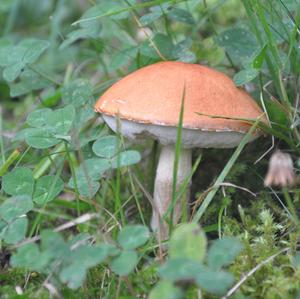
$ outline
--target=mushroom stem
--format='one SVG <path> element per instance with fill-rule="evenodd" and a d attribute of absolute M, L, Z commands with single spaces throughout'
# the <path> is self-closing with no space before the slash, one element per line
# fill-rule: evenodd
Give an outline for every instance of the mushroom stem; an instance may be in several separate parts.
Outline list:
<path fill-rule="evenodd" d="M 151 228 L 159 234 L 160 239 L 163 240 L 168 239 L 169 231 L 167 222 L 162 219 L 164 215 L 167 211 L 172 201 L 173 172 L 175 156 L 175 145 L 167 145 L 162 147 L 157 168 L 154 189 L 154 204 L 151 222 Z M 181 149 L 178 165 L 177 179 L 176 184 L 176 190 L 179 190 L 180 186 L 186 177 L 190 174 L 192 166 L 192 149 Z M 173 212 L 173 224 L 176 224 L 181 217 L 183 204 L 187 204 L 190 193 L 190 184 L 186 187 L 186 191 L 180 199 L 178 199 Z"/>

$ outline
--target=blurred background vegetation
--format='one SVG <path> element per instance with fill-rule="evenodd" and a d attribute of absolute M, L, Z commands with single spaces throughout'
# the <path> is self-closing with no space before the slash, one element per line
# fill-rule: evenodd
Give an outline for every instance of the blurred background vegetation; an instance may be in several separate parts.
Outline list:
<path fill-rule="evenodd" d="M 231 150 L 205 150 L 198 168 L 193 177 L 191 208 L 198 209 L 226 164 L 233 157 L 238 158 L 222 182 L 209 207 L 205 210 L 200 222 L 210 245 L 214 239 L 234 236 L 243 247 L 227 268 L 237 282 L 249 271 L 260 265 L 231 297 L 236 298 L 300 298 L 299 221 L 300 202 L 298 186 L 279 188 L 263 187 L 270 156 L 277 148 L 288 153 L 294 161 L 294 171 L 298 176 L 300 164 L 299 156 L 300 46 L 300 0 L 155 0 L 151 1 L 125 0 L 0 0 L 0 153 L 0 173 L 2 185 L 0 196 L 0 251 L 0 298 L 48 298 L 52 296 L 67 298 L 146 298 L 162 276 L 161 289 L 152 292 L 152 298 L 200 298 L 199 288 L 204 298 L 219 298 L 234 284 L 216 276 L 207 285 L 224 284 L 224 290 L 202 288 L 203 282 L 198 284 L 183 282 L 185 276 L 167 278 L 166 270 L 159 275 L 158 270 L 163 259 L 157 252 L 158 245 L 154 237 L 143 239 L 143 230 L 127 232 L 128 236 L 135 233 L 138 240 L 128 256 L 123 257 L 127 244 L 121 242 L 119 229 L 135 223 L 149 224 L 151 210 L 145 190 L 151 193 L 158 149 L 155 143 L 135 144 L 122 140 L 122 154 L 127 162 L 122 165 L 117 165 L 106 152 L 99 154 L 96 144 L 105 148 L 105 142 L 99 136 L 110 136 L 109 142 L 115 144 L 116 138 L 93 111 L 94 102 L 108 87 L 131 71 L 162 60 L 175 60 L 206 65 L 222 71 L 232 77 L 237 85 L 246 89 L 264 110 L 270 122 L 270 127 L 265 127 L 265 136 L 246 146 L 240 155 Z M 54 252 L 69 250 L 77 241 L 86 239 L 93 244 L 110 243 L 124 251 L 112 259 L 103 246 L 98 250 L 110 261 L 103 262 L 100 255 L 83 267 L 74 260 L 86 260 L 95 252 L 88 246 L 75 254 L 64 268 L 55 263 Z M 59 235 L 48 231 L 83 215 L 93 218 L 76 223 Z M 22 250 L 21 241 L 42 234 L 42 248 L 33 247 Z M 24 205 L 8 219 L 7 213 L 14 206 L 19 206 L 19 196 L 25 196 Z M 65 130 L 55 125 L 60 121 L 72 124 Z M 23 214 L 27 214 L 26 222 L 17 222 Z M 35 189 L 51 191 L 46 197 L 44 193 Z M 201 153 L 194 151 L 194 161 Z M 123 268 L 129 269 L 127 274 L 121 273 Z"/>

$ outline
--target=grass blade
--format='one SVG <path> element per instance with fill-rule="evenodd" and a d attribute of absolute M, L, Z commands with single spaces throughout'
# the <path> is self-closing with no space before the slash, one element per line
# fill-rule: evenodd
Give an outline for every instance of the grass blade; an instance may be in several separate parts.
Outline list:
<path fill-rule="evenodd" d="M 173 169 L 172 193 L 171 209 L 170 224 L 170 232 L 172 231 L 173 225 L 173 218 L 174 208 L 176 204 L 176 200 L 177 198 L 176 194 L 177 190 L 176 191 L 177 182 L 177 178 L 178 168 L 180 156 L 181 147 L 182 131 L 183 122 L 184 108 L 184 104 L 186 91 L 186 87 L 185 84 L 184 84 L 181 102 L 181 106 L 180 110 L 178 126 L 177 131 L 177 135 L 175 149 L 175 157 Z"/>
<path fill-rule="evenodd" d="M 153 6 L 159 5 L 164 3 L 171 2 L 174 4 L 177 3 L 185 2 L 187 0 L 180 0 L 176 1 L 172 0 L 153 0 L 155 1 L 150 1 L 143 3 L 139 3 L 135 5 L 130 6 L 120 9 L 113 11 L 107 13 L 101 14 L 97 16 L 84 19 L 80 19 L 72 24 L 72 25 L 76 25 L 80 23 L 96 20 L 101 18 L 116 15 L 127 11 L 131 11 L 136 9 L 140 9 L 147 8 Z"/>
<path fill-rule="evenodd" d="M 192 221 L 194 222 L 198 222 L 202 217 L 218 190 L 220 186 L 223 182 L 229 172 L 239 156 L 245 146 L 250 140 L 252 135 L 256 129 L 258 125 L 259 121 L 259 118 L 253 125 L 248 132 L 244 137 L 226 165 L 212 187 L 210 192 L 208 193 L 200 207 L 197 211 Z"/>

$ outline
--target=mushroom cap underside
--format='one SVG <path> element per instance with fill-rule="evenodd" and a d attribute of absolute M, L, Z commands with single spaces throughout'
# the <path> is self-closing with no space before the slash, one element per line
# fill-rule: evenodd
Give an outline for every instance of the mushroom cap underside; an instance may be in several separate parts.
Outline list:
<path fill-rule="evenodd" d="M 123 119 L 119 119 L 113 116 L 103 114 L 102 116 L 106 123 L 113 131 L 121 133 L 124 137 L 137 141 L 143 141 L 146 139 L 151 139 L 158 140 L 163 145 L 171 145 L 176 143 L 178 136 L 177 127 L 173 126 L 163 126 L 136 122 Z M 245 133 L 234 131 L 208 131 L 196 129 L 183 128 L 181 135 L 181 148 L 231 148 L 238 145 L 244 137 Z M 254 134 L 250 137 L 249 141 L 253 140 L 259 136 L 259 134 Z"/>

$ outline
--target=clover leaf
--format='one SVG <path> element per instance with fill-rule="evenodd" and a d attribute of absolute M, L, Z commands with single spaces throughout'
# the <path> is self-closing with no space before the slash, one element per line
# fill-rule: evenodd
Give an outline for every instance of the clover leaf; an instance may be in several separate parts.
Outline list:
<path fill-rule="evenodd" d="M 43 53 L 50 45 L 48 41 L 35 39 L 26 39 L 22 41 L 17 45 L 8 45 L 0 48 L 0 66 L 4 67 L 3 76 L 6 81 L 11 82 L 18 78 L 21 73 L 26 66 L 35 62 Z"/>
<path fill-rule="evenodd" d="M 75 117 L 75 109 L 73 105 L 68 105 L 63 108 L 54 110 L 48 108 L 35 110 L 29 115 L 27 119 L 27 124 L 32 128 L 27 128 L 23 130 L 18 134 L 17 139 L 25 139 L 28 145 L 38 149 L 43 149 L 48 148 L 57 144 L 63 140 L 70 141 L 70 137 L 71 136 L 67 135 L 71 128 Z"/>

